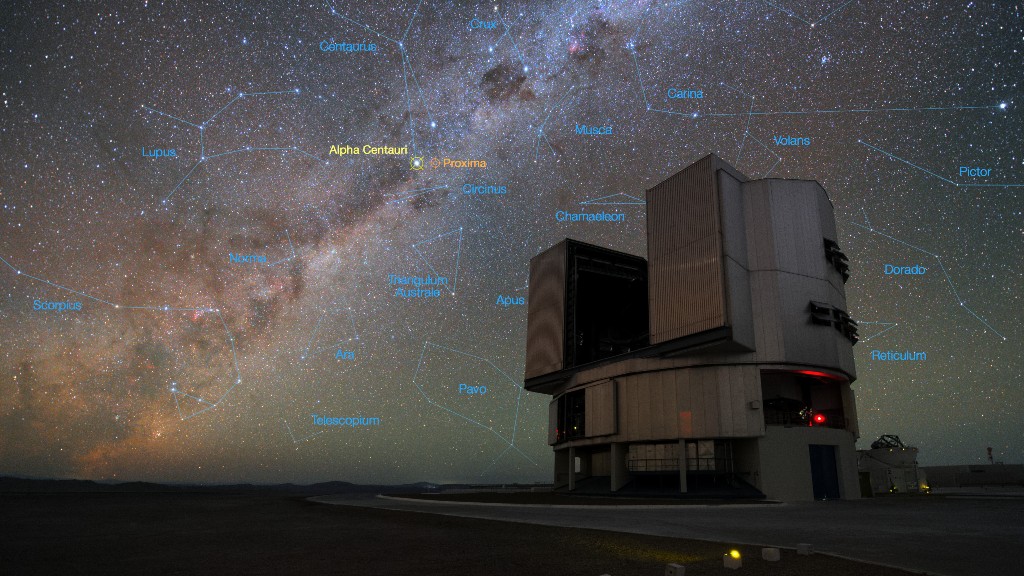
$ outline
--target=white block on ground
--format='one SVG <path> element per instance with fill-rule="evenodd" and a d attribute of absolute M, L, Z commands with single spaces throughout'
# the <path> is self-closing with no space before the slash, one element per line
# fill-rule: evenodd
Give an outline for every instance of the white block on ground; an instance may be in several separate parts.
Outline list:
<path fill-rule="evenodd" d="M 780 561 L 780 549 L 771 547 L 766 547 L 761 550 L 762 555 L 762 559 L 771 562 L 775 562 Z"/>
<path fill-rule="evenodd" d="M 723 558 L 723 564 L 724 568 L 731 569 L 735 570 L 741 568 L 742 564 L 742 558 L 734 558 L 729 555 L 725 555 Z"/>
<path fill-rule="evenodd" d="M 673 563 L 666 565 L 665 576 L 685 576 L 685 566 L 683 565 Z"/>

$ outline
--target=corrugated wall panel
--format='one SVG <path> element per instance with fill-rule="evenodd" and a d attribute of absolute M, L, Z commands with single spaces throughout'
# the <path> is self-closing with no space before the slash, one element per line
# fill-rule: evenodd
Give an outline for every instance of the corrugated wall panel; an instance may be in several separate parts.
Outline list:
<path fill-rule="evenodd" d="M 716 367 L 712 369 L 711 374 L 714 380 L 713 385 L 717 393 L 715 400 L 717 404 L 718 422 L 719 426 L 716 435 L 721 435 L 725 436 L 734 434 L 733 425 L 733 411 L 734 398 L 732 393 L 731 372 L 727 367 Z"/>
<path fill-rule="evenodd" d="M 735 436 L 743 435 L 746 431 L 746 423 L 745 418 L 747 409 L 746 392 L 743 383 L 743 372 L 742 367 L 732 367 L 728 369 L 729 374 L 728 378 L 730 394 L 729 404 L 730 404 L 729 434 Z"/>
<path fill-rule="evenodd" d="M 745 430 L 745 411 L 746 409 L 745 392 L 742 381 L 742 371 L 739 366 L 726 368 L 727 374 L 723 376 L 727 382 L 730 394 L 728 401 L 728 420 L 723 423 L 723 434 L 734 436 L 742 435 Z"/>
<path fill-rule="evenodd" d="M 608 381 L 585 388 L 586 432 L 587 437 L 615 434 L 617 428 L 615 405 L 614 382 Z"/>
<path fill-rule="evenodd" d="M 664 381 L 662 372 L 657 372 L 650 375 L 650 396 L 649 400 L 651 407 L 651 437 L 660 439 L 665 438 L 666 424 L 666 413 L 664 401 Z"/>
<path fill-rule="evenodd" d="M 722 424 L 722 413 L 718 399 L 718 379 L 714 372 L 717 368 L 703 368 L 696 370 L 697 377 L 700 379 L 700 387 L 703 391 L 703 411 L 707 418 L 704 436 L 709 438 L 719 436 L 721 436 Z"/>
<path fill-rule="evenodd" d="M 692 393 L 690 388 L 688 375 L 690 370 L 672 371 L 671 373 L 676 391 L 676 410 L 679 423 L 679 436 L 682 438 L 694 438 L 694 416 L 691 399 Z"/>
<path fill-rule="evenodd" d="M 700 388 L 696 370 L 685 370 L 676 374 L 677 386 L 682 396 L 684 409 L 688 415 L 690 424 L 690 433 L 686 438 L 695 438 L 702 437 L 705 429 L 705 415 L 702 409 L 703 403 L 703 390 Z"/>
<path fill-rule="evenodd" d="M 670 373 L 662 373 L 662 382 L 665 393 L 663 400 L 666 417 L 665 428 L 665 437 L 670 438 L 678 438 L 680 434 L 678 414 L 678 388 L 675 383 L 675 380 Z"/>
<path fill-rule="evenodd" d="M 667 255 L 658 262 L 650 264 L 651 326 L 651 343 L 653 344 L 693 334 L 724 325 L 725 321 L 725 312 L 722 294 L 723 286 L 719 239 L 713 235 L 693 241 L 687 248 Z"/>
<path fill-rule="evenodd" d="M 756 401 L 760 403 L 760 409 L 750 409 L 746 411 L 747 431 L 749 434 L 758 436 L 764 434 L 764 410 L 760 379 L 760 371 L 758 367 L 754 366 L 747 366 L 744 371 L 745 376 L 744 381 L 748 401 Z"/>
<path fill-rule="evenodd" d="M 701 384 L 702 378 L 697 368 L 680 372 L 678 376 L 682 381 L 681 390 L 683 390 L 686 396 L 685 410 L 690 414 L 691 424 L 691 434 L 688 438 L 698 438 L 705 437 L 707 426 L 707 415 L 704 409 L 704 396 Z"/>
<path fill-rule="evenodd" d="M 650 401 L 651 395 L 651 383 L 646 374 L 632 380 L 638 403 L 637 437 L 643 439 L 651 439 L 651 415 L 654 410 Z"/>
<path fill-rule="evenodd" d="M 528 302 L 527 347 L 525 375 L 526 379 L 551 373 L 563 369 L 564 341 L 563 337 L 565 308 L 566 243 L 563 241 L 531 259 Z"/>
<path fill-rule="evenodd" d="M 655 344 L 724 325 L 726 321 L 722 272 L 722 245 L 718 194 L 715 172 L 718 164 L 716 157 L 708 156 L 647 191 L 649 281 L 651 343 Z"/>
<path fill-rule="evenodd" d="M 661 411 L 663 415 L 661 436 L 667 438 L 678 438 L 678 413 L 676 407 L 677 390 L 674 379 L 671 374 L 667 372 L 662 372 L 660 377 L 662 392 L 662 402 Z"/>

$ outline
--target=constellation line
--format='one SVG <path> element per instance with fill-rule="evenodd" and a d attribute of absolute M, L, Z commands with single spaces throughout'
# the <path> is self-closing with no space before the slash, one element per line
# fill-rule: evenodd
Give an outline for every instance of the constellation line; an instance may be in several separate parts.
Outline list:
<path fill-rule="evenodd" d="M 440 276 L 418 248 L 419 245 L 435 241 L 443 237 L 452 235 L 458 232 L 458 242 L 454 277 L 450 294 L 454 295 L 457 287 L 459 265 L 461 257 L 461 250 L 463 238 L 463 229 L 461 226 L 459 229 L 437 235 L 433 238 L 418 242 L 411 245 L 412 248 L 428 267 L 435 276 Z"/>
<path fill-rule="evenodd" d="M 984 319 L 969 307 L 959 294 L 954 284 L 944 266 L 939 256 L 924 249 L 911 244 L 884 233 L 870 226 L 851 221 L 853 225 L 884 237 L 915 250 L 935 258 L 941 270 L 952 293 L 961 307 L 978 320 L 990 331 L 1004 340 L 1008 339 L 995 329 Z"/>
<path fill-rule="evenodd" d="M 162 204 L 166 204 L 169 200 L 191 176 L 199 166 L 209 160 L 242 152 L 271 151 L 292 152 L 309 157 L 326 165 L 328 162 L 306 151 L 296 147 L 246 147 L 219 153 L 207 155 L 205 149 L 205 128 L 219 115 L 237 101 L 247 96 L 259 96 L 289 94 L 301 94 L 299 89 L 282 91 L 266 91 L 249 93 L 241 92 L 201 124 L 191 122 L 148 106 L 142 105 L 143 109 L 178 121 L 199 129 L 200 133 L 201 154 L 199 159 L 166 197 L 162 199 Z"/>
<path fill-rule="evenodd" d="M 410 147 L 414 156 L 419 155 L 416 141 L 414 117 L 412 113 L 412 98 L 410 92 L 409 77 L 411 76 L 420 96 L 419 102 L 426 112 L 431 130 L 437 127 L 429 110 L 426 99 L 420 86 L 404 43 L 417 16 L 423 0 L 419 0 L 407 24 L 401 39 L 396 39 L 373 28 L 366 24 L 353 19 L 337 11 L 337 10 L 329 0 L 326 4 L 332 14 L 351 24 L 362 28 L 396 45 L 399 51 L 402 64 L 402 71 L 409 123 Z"/>
<path fill-rule="evenodd" d="M 509 449 L 513 449 L 536 466 L 537 462 L 521 451 L 515 444 L 519 411 L 523 389 L 517 382 L 486 358 L 427 341 L 425 341 L 413 378 L 413 383 L 426 401 L 430 404 L 492 433 L 503 442 L 507 444 L 508 448 L 502 452 L 502 456 Z M 516 404 L 515 419 L 511 439 L 505 437 L 491 426 L 485 425 L 474 419 L 464 415 L 437 402 L 430 398 L 417 381 L 428 346 L 431 346 L 473 358 L 488 364 L 496 371 L 508 380 L 510 384 L 518 389 Z"/>
<path fill-rule="evenodd" d="M 883 330 L 868 337 L 863 338 L 862 341 L 866 342 L 878 337 L 892 329 L 898 326 L 898 324 L 889 322 L 873 321 L 858 321 L 857 324 L 860 325 L 877 325 L 886 326 Z"/>
<path fill-rule="evenodd" d="M 16 276 L 22 276 L 43 284 L 110 306 L 115 309 L 136 310 L 145 310 L 171 312 L 193 312 L 216 313 L 224 329 L 232 354 L 232 362 L 235 375 L 235 381 L 217 400 L 212 402 L 197 396 L 178 391 L 176 384 L 172 383 L 171 392 L 181 420 L 187 420 L 214 408 L 221 403 L 236 386 L 242 382 L 237 360 L 237 355 L 234 344 L 234 338 L 219 309 L 207 307 L 173 307 L 168 305 L 158 306 L 124 305 L 108 301 L 78 290 L 73 289 L 24 272 L 0 256 L 0 261 L 14 272 Z M 201 410 L 186 415 L 181 409 L 178 399 L 178 395 L 187 397 L 207 406 Z"/>
<path fill-rule="evenodd" d="M 959 187 L 976 187 L 1009 188 L 1024 187 L 1024 184 L 1002 184 L 980 183 L 963 183 L 957 182 L 942 176 L 932 171 L 917 165 L 909 161 L 889 152 L 858 139 L 859 143 L 869 148 L 910 166 L 918 170 L 949 184 Z"/>

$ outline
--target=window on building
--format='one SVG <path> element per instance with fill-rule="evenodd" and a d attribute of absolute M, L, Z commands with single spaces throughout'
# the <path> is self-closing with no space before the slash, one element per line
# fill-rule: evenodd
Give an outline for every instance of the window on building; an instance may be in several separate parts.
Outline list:
<path fill-rule="evenodd" d="M 562 395 L 558 400 L 557 414 L 558 418 L 556 432 L 556 442 L 577 438 L 585 437 L 585 390 L 578 390 Z"/>
<path fill-rule="evenodd" d="M 648 283 L 646 261 L 642 258 L 576 242 L 568 247 L 568 271 L 566 281 L 565 333 L 565 367 L 574 367 L 643 348 L 649 344 Z"/>
<path fill-rule="evenodd" d="M 729 473 L 733 472 L 733 459 L 731 442 L 722 440 L 698 440 L 686 442 L 686 468 L 688 472 Z"/>
<path fill-rule="evenodd" d="M 768 372 L 761 372 L 762 394 L 765 422 L 768 426 L 819 426 L 846 429 L 846 421 L 843 409 L 842 388 L 846 383 L 842 380 L 826 376 L 789 372 Z"/>

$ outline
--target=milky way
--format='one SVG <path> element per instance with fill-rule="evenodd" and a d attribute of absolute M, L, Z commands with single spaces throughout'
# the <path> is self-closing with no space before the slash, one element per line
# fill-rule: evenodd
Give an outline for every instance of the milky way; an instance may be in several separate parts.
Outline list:
<path fill-rule="evenodd" d="M 851 257 L 850 312 L 860 322 L 856 390 L 863 445 L 885 432 L 920 447 L 922 464 L 980 462 L 990 445 L 997 459 L 1019 463 L 1024 452 L 1020 257 L 1024 252 L 1024 123 L 1018 110 L 1024 36 L 1020 7 L 1003 2 L 582 2 L 488 4 L 411 2 L 104 4 L 104 8 L 19 2 L 5 8 L 0 28 L 0 259 L 0 474 L 187 481 L 532 481 L 550 478 L 546 396 L 523 392 L 527 281 L 528 259 L 565 236 L 645 255 L 644 189 L 709 153 L 716 153 L 750 177 L 817 179 L 835 203 L 842 250 Z M 398 297 L 392 278 L 446 277 L 436 297 Z M 622 222 L 558 222 L 558 211 L 623 213 Z M 926 352 L 924 361 L 873 361 L 871 350 Z M 331 154 L 331 146 L 407 148 L 402 154 Z M 484 161 L 487 168 L 433 167 L 434 160 Z M 884 265 L 926 267 L 924 275 L 886 275 Z M 80 303 L 82 310 L 49 310 L 48 303 Z M 581 134 L 578 126 L 607 127 L 611 134 Z"/>

